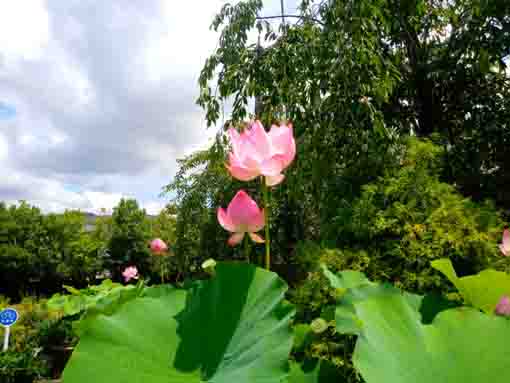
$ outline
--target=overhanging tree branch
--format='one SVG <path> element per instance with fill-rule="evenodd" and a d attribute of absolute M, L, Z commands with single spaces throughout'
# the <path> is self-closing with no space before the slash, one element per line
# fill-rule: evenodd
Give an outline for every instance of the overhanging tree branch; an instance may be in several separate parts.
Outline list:
<path fill-rule="evenodd" d="M 291 15 L 276 15 L 274 16 L 265 16 L 263 17 L 259 16 L 255 18 L 258 20 L 263 20 L 281 18 L 293 18 L 304 19 L 315 22 L 323 26 L 325 25 L 321 20 L 311 17 L 307 16 Z"/>

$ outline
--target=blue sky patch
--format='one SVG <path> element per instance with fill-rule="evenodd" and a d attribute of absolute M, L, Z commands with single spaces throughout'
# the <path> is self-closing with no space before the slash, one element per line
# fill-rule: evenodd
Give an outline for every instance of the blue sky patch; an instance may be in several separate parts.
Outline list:
<path fill-rule="evenodd" d="M 79 192 L 81 191 L 81 187 L 79 185 L 73 184 L 65 184 L 64 186 L 65 190 L 73 192 Z"/>
<path fill-rule="evenodd" d="M 8 119 L 12 118 L 16 116 L 16 110 L 14 107 L 0 101 L 0 120 L 3 119 Z"/>

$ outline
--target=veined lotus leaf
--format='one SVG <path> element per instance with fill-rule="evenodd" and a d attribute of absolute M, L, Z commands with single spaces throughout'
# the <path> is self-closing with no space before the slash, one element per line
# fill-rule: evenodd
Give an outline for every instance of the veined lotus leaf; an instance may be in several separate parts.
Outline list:
<path fill-rule="evenodd" d="M 349 290 L 339 303 L 339 309 L 346 303 L 359 322 L 358 337 L 353 357 L 353 363 L 367 383 L 450 383 L 454 382 L 473 383 L 504 383 L 510 381 L 510 370 L 507 366 L 510 359 L 510 321 L 505 318 L 487 315 L 475 309 L 466 307 L 445 310 L 439 313 L 430 324 L 422 324 L 419 302 L 425 301 L 422 297 L 406 294 L 389 285 L 370 285 L 364 284 Z M 344 332 L 345 328 L 340 321 L 339 331 Z"/>
<path fill-rule="evenodd" d="M 332 273 L 325 265 L 321 265 L 322 270 L 324 274 L 329 281 L 331 286 L 336 289 L 351 289 L 358 286 L 363 285 L 370 285 L 374 283 L 370 282 L 363 273 L 357 271 L 347 270 L 341 272 L 337 274 Z"/>
<path fill-rule="evenodd" d="M 337 306 L 336 313 L 336 323 L 338 331 L 344 333 L 359 333 L 361 330 L 361 323 L 355 312 L 355 309 L 351 302 L 345 299 L 345 293 L 350 289 L 364 285 L 369 286 L 374 285 L 366 277 L 363 273 L 349 270 L 343 271 L 336 275 L 329 270 L 326 266 L 322 265 L 322 271 L 330 283 L 331 287 L 342 292 L 342 306 Z"/>
<path fill-rule="evenodd" d="M 366 299 L 370 296 L 376 295 L 381 292 L 379 285 L 368 280 L 362 272 L 347 270 L 334 275 L 327 267 L 323 266 L 323 272 L 333 288 L 344 290 L 341 299 L 341 305 L 337 305 L 335 315 L 337 331 L 342 333 L 359 334 L 362 329 L 362 320 L 357 316 L 354 304 L 357 301 L 361 301 Z M 420 308 L 422 297 L 408 293 L 403 293 L 409 303 L 418 309 Z"/>
<path fill-rule="evenodd" d="M 441 259 L 432 262 L 431 266 L 447 277 L 455 286 L 467 304 L 471 305 L 488 313 L 493 313 L 496 306 L 503 295 L 510 295 L 510 275 L 503 272 L 490 269 L 484 270 L 475 275 L 462 277 L 458 277 L 449 259 Z"/>
<path fill-rule="evenodd" d="M 131 299 L 118 299 L 105 313 L 98 310 L 89 313 L 82 322 L 83 332 L 80 341 L 63 374 L 63 383 L 119 383 L 132 382 L 137 383 L 248 382 L 277 383 L 288 379 L 288 356 L 293 342 L 290 325 L 293 309 L 282 302 L 287 285 L 275 274 L 247 264 L 217 263 L 215 277 L 209 280 L 197 282 L 188 290 L 177 289 L 169 286 L 148 287 L 141 294 L 130 294 Z"/>

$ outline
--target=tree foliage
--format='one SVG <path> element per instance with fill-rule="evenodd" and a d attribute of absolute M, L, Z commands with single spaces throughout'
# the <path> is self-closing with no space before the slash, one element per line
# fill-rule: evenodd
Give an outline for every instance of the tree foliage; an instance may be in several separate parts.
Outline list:
<path fill-rule="evenodd" d="M 120 279 L 121 272 L 126 267 L 130 265 L 135 265 L 139 268 L 141 273 L 146 273 L 149 271 L 150 259 L 150 254 L 148 244 L 150 239 L 149 228 L 145 210 L 141 209 L 136 200 L 130 199 L 122 199 L 114 209 L 112 216 L 112 231 L 109 240 L 109 255 L 107 264 L 113 272 L 116 279 Z"/>
<path fill-rule="evenodd" d="M 149 240 L 156 237 L 163 238 L 171 247 L 175 241 L 175 211 L 164 209 L 155 217 L 148 217 L 135 200 L 122 200 L 117 207 L 113 216 L 104 215 L 96 216 L 90 222 L 90 216 L 78 211 L 66 211 L 62 213 L 43 214 L 40 209 L 25 202 L 9 206 L 0 201 L 0 288 L 0 292 L 16 300 L 28 294 L 48 295 L 62 290 L 62 284 L 72 285 L 79 288 L 96 283 L 96 277 L 104 277 L 105 271 L 110 271 L 120 282 L 120 268 L 129 264 L 136 264 L 148 278 L 159 274 L 160 264 L 151 257 L 148 248 Z M 166 267 L 175 273 L 176 266 L 170 261 L 171 257 L 165 257 Z"/>
<path fill-rule="evenodd" d="M 451 1 L 411 0 L 370 0 L 302 1 L 296 16 L 277 26 L 262 15 L 263 1 L 249 0 L 223 6 L 211 26 L 220 34 L 217 48 L 206 61 L 199 79 L 201 93 L 197 101 L 204 109 L 210 126 L 218 125 L 225 104 L 233 104 L 225 124 L 218 129 L 217 139 L 211 149 L 192 154 L 181 161 L 178 176 L 166 190 L 174 194 L 179 211 L 176 246 L 196 258 L 230 258 L 238 255 L 225 247 L 226 235 L 216 222 L 215 209 L 225 206 L 238 188 L 246 188 L 255 199 L 260 198 L 255 183 L 239 184 L 230 178 L 224 167 L 228 145 L 224 137 L 224 128 L 255 116 L 249 112 L 255 97 L 255 115 L 267 126 L 276 120 L 287 119 L 293 122 L 298 151 L 295 162 L 286 172 L 286 182 L 273 190 L 271 232 L 274 268 L 294 286 L 288 296 L 297 304 L 297 321 L 310 322 L 336 299 L 316 267 L 319 259 L 339 269 L 363 270 L 372 280 L 392 282 L 413 292 L 451 292 L 451 286 L 430 267 L 430 260 L 449 258 L 461 275 L 475 273 L 488 266 L 507 270 L 496 245 L 505 222 L 496 207 L 509 207 L 507 158 L 510 84 L 505 59 L 510 53 L 510 3 L 504 0 L 461 0 Z M 342 369 L 345 381 L 360 381 L 349 362 L 353 341 L 326 331 L 302 350 L 302 354 L 326 359 Z M 260 45 L 250 38 L 254 32 L 259 34 Z"/>
<path fill-rule="evenodd" d="M 39 209 L 22 201 L 19 205 L 7 206 L 0 202 L 0 274 L 5 282 L 0 286 L 3 293 L 14 298 L 19 298 L 23 295 L 31 292 L 50 293 L 58 289 L 64 281 L 72 282 L 78 286 L 83 285 L 95 278 L 95 273 L 102 269 L 101 244 L 85 231 L 83 213 L 69 211 L 62 214 L 52 214 L 44 215 Z"/>

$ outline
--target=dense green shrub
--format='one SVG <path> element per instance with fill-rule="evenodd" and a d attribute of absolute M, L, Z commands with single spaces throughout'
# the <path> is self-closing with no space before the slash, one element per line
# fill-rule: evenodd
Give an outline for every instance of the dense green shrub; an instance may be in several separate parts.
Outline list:
<path fill-rule="evenodd" d="M 358 256 L 347 255 L 350 261 L 343 264 L 344 268 L 355 268 L 365 272 L 371 279 L 395 282 L 396 286 L 410 291 L 423 292 L 428 289 L 445 289 L 444 281 L 430 268 L 430 261 L 441 258 L 450 258 L 461 275 L 472 274 L 488 267 L 506 268 L 497 246 L 504 224 L 497 211 L 490 201 L 477 203 L 459 194 L 453 186 L 440 181 L 443 150 L 428 140 L 409 139 L 402 161 L 402 165 L 396 172 L 390 172 L 375 182 L 365 185 L 360 197 L 338 209 L 336 218 L 329 229 L 338 232 L 337 245 L 349 253 L 359 251 L 360 258 L 365 260 L 360 268 Z"/>
<path fill-rule="evenodd" d="M 31 297 L 26 297 L 18 304 L 12 306 L 8 305 L 9 301 L 6 299 L 0 299 L 0 310 L 8 307 L 14 307 L 18 312 L 20 317 L 17 323 L 11 327 L 11 334 L 8 352 L 0 352 L 0 382 L 4 383 L 31 383 L 35 378 L 48 375 L 49 367 L 47 362 L 42 356 L 43 349 L 39 340 L 39 327 L 41 323 L 52 318 L 53 314 L 48 311 L 45 307 L 44 302 L 39 302 L 35 299 Z"/>
<path fill-rule="evenodd" d="M 35 379 L 45 375 L 47 372 L 47 368 L 41 359 L 37 358 L 39 349 L 33 347 L 28 347 L 20 352 L 16 351 L 9 351 L 0 353 L 0 381 L 3 383 L 32 383 Z"/>
<path fill-rule="evenodd" d="M 461 196 L 454 187 L 440 181 L 442 166 L 442 149 L 427 140 L 410 139 L 401 161 L 401 167 L 391 171 L 376 181 L 365 186 L 360 196 L 349 204 L 345 203 L 338 208 L 336 218 L 327 230 L 337 232 L 338 238 L 334 244 L 340 248 L 329 248 L 313 242 L 303 242 L 298 245 L 293 259 L 307 276 L 302 282 L 289 292 L 289 298 L 297 307 L 296 322 L 306 324 L 321 316 L 332 324 L 332 308 L 338 297 L 319 268 L 319 264 L 325 264 L 335 273 L 344 270 L 362 271 L 372 280 L 392 283 L 409 291 L 422 293 L 426 291 L 450 292 L 453 286 L 429 265 L 432 260 L 443 258 L 451 259 L 460 275 L 473 274 L 485 268 L 508 269 L 509 265 L 499 253 L 498 246 L 504 224 L 495 208 L 488 202 L 476 203 Z M 297 359 L 316 358 L 326 360 L 341 368 L 345 381 L 356 382 L 360 379 L 353 369 L 350 359 L 354 343 L 352 337 L 335 333 L 331 328 L 316 336 L 295 355 Z"/>
<path fill-rule="evenodd" d="M 78 339 L 72 321 L 74 317 L 63 318 L 61 311 L 52 309 L 47 305 L 47 301 L 43 299 L 39 300 L 33 297 L 25 297 L 18 304 L 10 305 L 9 300 L 0 296 L 0 310 L 6 307 L 14 307 L 20 315 L 19 321 L 11 328 L 10 344 L 7 353 L 0 352 L 0 383 L 30 383 L 39 378 L 45 378 L 58 377 L 63 369 L 72 349 Z"/>
<path fill-rule="evenodd" d="M 298 317 L 305 322 L 312 320 L 320 314 L 320 308 L 332 303 L 334 299 L 324 278 L 318 270 L 318 264 L 323 263 L 335 272 L 348 269 L 365 272 L 372 280 L 392 282 L 411 291 L 422 292 L 430 288 L 447 292 L 451 287 L 430 265 L 431 259 L 450 258 L 461 275 L 472 274 L 487 267 L 505 269 L 505 263 L 499 252 L 497 244 L 500 240 L 503 223 L 496 209 L 489 203 L 476 203 L 464 198 L 450 185 L 441 182 L 439 178 L 442 168 L 442 149 L 427 140 L 410 139 L 399 169 L 389 172 L 378 180 L 365 186 L 360 197 L 349 204 L 345 203 L 338 208 L 336 218 L 330 225 L 329 230 L 338 232 L 337 248 L 330 248 L 311 242 L 300 243 L 293 258 L 302 271 L 308 271 L 308 278 L 292 292 L 292 300 L 301 308 Z"/>

